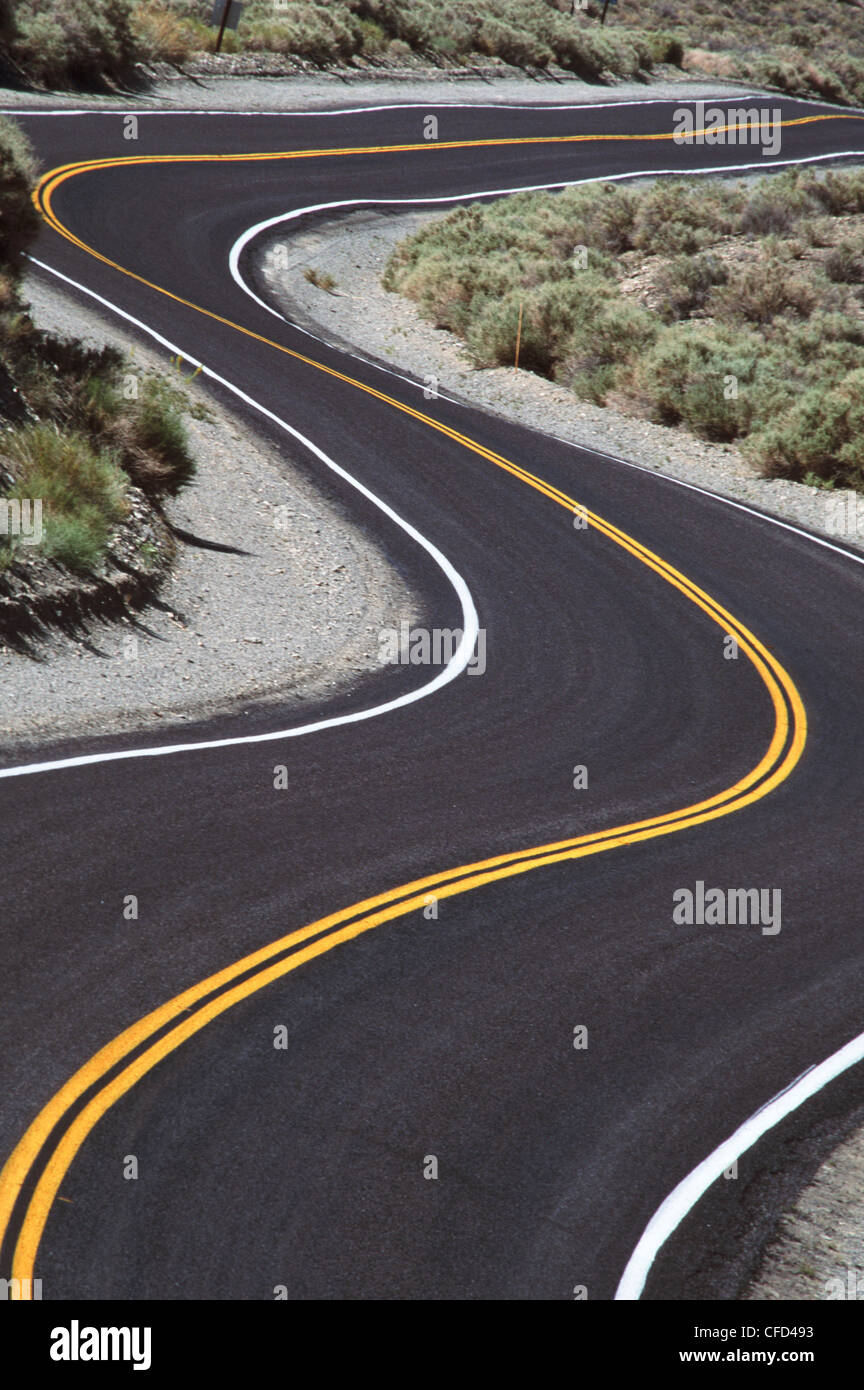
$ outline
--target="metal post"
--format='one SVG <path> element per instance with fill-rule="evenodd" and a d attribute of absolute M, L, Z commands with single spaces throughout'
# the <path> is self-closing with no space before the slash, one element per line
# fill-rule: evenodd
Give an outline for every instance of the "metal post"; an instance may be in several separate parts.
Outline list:
<path fill-rule="evenodd" d="M 229 16 L 231 4 L 231 0 L 225 0 L 219 31 L 215 48 L 215 52 L 220 52 L 225 30 Z"/>

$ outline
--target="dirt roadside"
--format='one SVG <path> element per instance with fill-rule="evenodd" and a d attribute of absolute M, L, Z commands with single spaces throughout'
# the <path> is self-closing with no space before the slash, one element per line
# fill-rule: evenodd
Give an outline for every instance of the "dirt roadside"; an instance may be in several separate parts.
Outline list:
<path fill-rule="evenodd" d="M 173 726 L 268 699 L 302 710 L 303 702 L 353 685 L 378 665 L 380 629 L 415 620 L 417 603 L 377 546 L 291 464 L 290 442 L 278 450 L 191 384 L 186 389 L 207 403 L 208 418 L 187 420 L 191 448 L 199 466 L 196 483 L 165 508 L 172 525 L 193 540 L 180 539 L 174 569 L 153 603 L 119 621 L 86 621 L 71 631 L 54 631 L 28 653 L 0 647 L 0 741 L 6 746 L 68 736 Z M 37 324 L 56 333 L 73 335 L 97 346 L 109 341 L 129 352 L 135 366 L 171 372 L 167 355 L 147 348 L 42 279 L 31 279 L 23 286 Z"/>

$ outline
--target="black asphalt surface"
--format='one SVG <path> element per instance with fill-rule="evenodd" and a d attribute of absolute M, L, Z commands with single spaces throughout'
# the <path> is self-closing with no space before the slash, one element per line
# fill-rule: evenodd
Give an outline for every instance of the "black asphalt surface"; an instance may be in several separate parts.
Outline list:
<path fill-rule="evenodd" d="M 856 838 L 863 791 L 862 566 L 798 535 L 671 482 L 422 392 L 277 321 L 229 278 L 228 250 L 247 226 L 297 207 L 342 199 L 411 200 L 641 171 L 770 162 L 754 150 L 626 140 L 423 150 L 222 164 L 177 162 L 99 170 L 64 183 L 53 208 L 77 237 L 149 281 L 425 411 L 579 499 L 680 569 L 749 627 L 791 674 L 809 715 L 809 740 L 797 769 L 767 798 L 709 824 L 503 880 L 441 902 L 438 921 L 415 911 L 320 956 L 221 1015 L 143 1078 L 98 1123 L 73 1163 L 49 1216 L 36 1267 L 46 1299 L 271 1299 L 278 1284 L 294 1299 L 571 1299 L 574 1285 L 609 1300 L 647 1221 L 676 1183 L 775 1093 L 862 1031 L 864 869 Z M 133 1022 L 190 985 L 305 923 L 429 873 L 682 808 L 731 786 L 760 760 L 774 729 L 771 700 L 749 660 L 724 661 L 721 629 L 649 568 L 510 474 L 383 402 L 132 280 L 46 228 L 35 254 L 160 332 L 301 431 L 429 538 L 466 579 L 488 637 L 487 669 L 387 715 L 296 739 L 55 771 L 0 781 L 3 833 L 1 1153 L 8 1155 L 33 1118 L 78 1066 Z M 738 1180 L 719 1184 L 662 1253 L 645 1296 L 672 1300 L 736 1298 L 789 1194 L 864 1106 L 859 1067 L 743 1158 Z M 122 115 L 21 117 L 46 169 L 81 159 L 419 144 L 426 108 L 327 116 L 142 115 L 136 144 L 124 141 Z M 650 134 L 671 129 L 673 103 L 577 110 L 438 109 L 440 141 L 571 134 Z M 423 599 L 429 626 L 454 628 L 462 621 L 455 593 L 427 554 L 297 444 L 250 410 L 246 415 L 369 532 Z M 672 893 L 697 882 L 782 889 L 782 932 L 673 925 Z M 183 741 L 245 735 L 379 703 L 430 679 L 426 668 L 394 667 L 327 704 L 256 710 L 184 731 Z M 787 128 L 780 161 L 864 148 L 862 120 L 836 120 Z M 39 758 L 166 742 L 152 732 L 39 750 Z M 122 920 L 124 895 L 139 895 L 139 921 Z M 573 765 L 588 766 L 589 788 L 573 790 Z M 273 765 L 287 765 L 289 788 L 273 790 Z M 820 108 L 775 100 L 791 118 Z M 588 1050 L 573 1049 L 574 1026 L 588 1026 Z M 138 1157 L 138 1181 L 123 1180 L 125 1156 Z M 429 1155 L 438 1157 L 438 1181 L 423 1178 Z M 276 1026 L 287 1027 L 287 1048 L 273 1048 Z"/>

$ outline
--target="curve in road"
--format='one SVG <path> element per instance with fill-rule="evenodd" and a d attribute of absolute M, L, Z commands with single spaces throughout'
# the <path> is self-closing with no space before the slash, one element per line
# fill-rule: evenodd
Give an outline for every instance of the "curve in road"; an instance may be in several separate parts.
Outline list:
<path fill-rule="evenodd" d="M 456 428 L 451 420 L 434 417 L 342 370 L 337 353 L 328 361 L 316 360 L 211 306 L 200 304 L 111 258 L 74 233 L 53 213 L 52 196 L 75 175 L 149 164 L 212 163 L 211 155 L 170 155 L 131 159 L 88 159 L 53 171 L 40 185 L 43 210 L 54 231 L 74 246 L 76 253 L 96 256 L 110 273 L 135 279 L 138 285 L 253 341 L 257 348 L 277 352 L 400 413 L 481 459 L 573 514 L 586 517 L 590 528 L 641 563 L 739 642 L 768 694 L 773 719 L 762 758 L 727 787 L 708 788 L 710 794 L 684 806 L 526 849 L 512 850 L 469 862 L 451 871 L 427 873 L 383 894 L 375 894 L 338 913 L 330 913 L 213 973 L 132 1025 L 85 1064 L 42 1110 L 9 1161 L 0 1184 L 7 1218 L 20 1206 L 14 1269 L 17 1278 L 30 1277 L 40 1240 L 60 1186 L 82 1144 L 100 1118 L 162 1059 L 233 1006 L 345 940 L 353 940 L 382 922 L 422 911 L 433 888 L 435 899 L 447 899 L 527 872 L 685 830 L 750 806 L 781 785 L 802 756 L 806 727 L 802 700 L 782 664 L 751 630 L 705 589 L 627 531 L 571 495 L 553 476 L 531 471 L 483 441 Z M 437 148 L 458 149 L 611 141 L 618 146 L 636 140 L 669 138 L 662 131 L 643 135 L 589 134 L 445 141 Z M 339 147 L 323 151 L 281 151 L 226 155 L 228 162 L 274 162 L 286 159 L 428 151 L 429 146 L 401 144 Z M 130 751 L 113 749 L 4 770 L 10 774 L 78 767 L 130 757 Z M 184 744 L 182 750 L 159 746 L 136 750 L 134 755 L 214 748 L 288 736 L 292 730 Z M 793 127 L 837 120 L 836 113 L 790 119 Z M 303 726 L 310 731 L 363 716 L 356 712 Z M 393 710 L 417 696 L 407 692 L 377 708 Z M 764 729 L 764 710 L 747 725 Z M 174 1021 L 193 1007 L 195 1012 L 178 1024 Z M 210 366 L 210 377 L 227 381 Z M 406 534 L 420 534 L 408 521 Z M 266 195 L 285 197 L 280 188 Z M 381 501 L 368 487 L 365 496 Z M 291 427 L 298 439 L 310 438 Z"/>

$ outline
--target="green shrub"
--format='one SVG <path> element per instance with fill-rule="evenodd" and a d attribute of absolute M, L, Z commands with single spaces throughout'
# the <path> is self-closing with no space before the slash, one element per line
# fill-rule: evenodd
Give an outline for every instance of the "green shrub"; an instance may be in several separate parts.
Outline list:
<path fill-rule="evenodd" d="M 26 353 L 18 355 L 17 378 L 34 412 L 41 418 L 49 418 L 66 428 L 87 434 L 96 442 L 120 412 L 121 404 L 118 385 L 124 361 L 123 355 L 115 348 L 108 346 L 98 349 L 91 348 L 74 339 L 61 338 L 34 330 L 31 325 L 29 333 L 22 334 L 21 345 L 26 345 Z"/>
<path fill-rule="evenodd" d="M 502 58 L 505 62 L 518 67 L 543 67 L 553 60 L 553 52 L 549 47 L 525 30 L 515 28 L 493 17 L 483 21 L 478 36 L 478 47 L 481 52 Z"/>
<path fill-rule="evenodd" d="M 632 244 L 636 248 L 656 254 L 676 255 L 698 251 L 702 238 L 700 234 L 704 229 L 704 219 L 690 188 L 675 180 L 667 179 L 658 181 L 638 200 L 632 235 Z"/>
<path fill-rule="evenodd" d="M 73 569 L 92 569 L 104 553 L 113 529 L 127 513 L 126 485 L 115 455 L 109 451 L 94 449 L 86 437 L 72 432 L 62 433 L 53 426 L 33 425 L 8 432 L 2 440 L 2 451 L 15 483 L 7 495 L 20 499 L 41 500 L 43 534 L 40 547 L 44 553 Z"/>
<path fill-rule="evenodd" d="M 704 309 L 712 290 L 726 283 L 728 274 L 723 264 L 709 252 L 694 256 L 675 256 L 663 266 L 654 279 L 654 289 L 663 299 L 659 312 L 665 319 L 682 319 Z"/>
<path fill-rule="evenodd" d="M 140 55 L 132 32 L 129 0 L 61 0 L 25 0 L 16 11 L 17 36 L 14 43 L 14 53 L 35 80 L 48 85 L 61 83 L 98 84 L 106 78 L 121 78 Z"/>
<path fill-rule="evenodd" d="M 680 39 L 671 35 L 661 32 L 648 34 L 647 38 L 653 62 L 680 66 L 684 56 L 684 46 Z"/>
<path fill-rule="evenodd" d="M 272 6 L 251 4 L 241 21 L 240 35 L 245 46 L 253 50 L 263 50 L 295 55 L 321 66 L 351 60 L 363 43 L 363 32 L 359 22 L 346 6 L 338 4 L 328 6 L 305 0 L 293 0 L 288 9 L 274 12 Z"/>
<path fill-rule="evenodd" d="M 182 395 L 159 377 L 148 377 L 143 384 L 139 398 L 119 424 L 115 436 L 122 449 L 123 467 L 134 483 L 152 497 L 175 496 L 194 480 L 196 469 L 182 415 Z"/>
<path fill-rule="evenodd" d="M 849 373 L 837 386 L 826 388 L 819 384 L 806 391 L 783 419 L 777 420 L 753 435 L 748 445 L 749 451 L 770 475 L 801 479 L 808 473 L 848 486 L 861 488 L 864 483 L 864 368 Z"/>
<path fill-rule="evenodd" d="M 544 372 L 548 370 L 550 357 L 543 329 L 541 308 L 531 300 L 525 305 L 523 296 L 517 292 L 512 292 L 502 298 L 477 297 L 474 302 L 471 321 L 467 331 L 466 342 L 476 364 L 481 366 L 514 365 L 521 307 L 523 315 L 520 352 L 520 362 L 526 369 Z"/>
<path fill-rule="evenodd" d="M 818 300 L 827 308 L 831 299 L 831 286 L 813 271 L 793 271 L 786 259 L 768 254 L 758 260 L 731 268 L 726 283 L 714 290 L 708 301 L 708 311 L 728 321 L 769 324 L 778 316 L 791 314 L 806 316 L 814 310 Z"/>
<path fill-rule="evenodd" d="M 807 183 L 811 197 L 819 203 L 830 216 L 861 214 L 864 210 L 864 170 L 850 170 L 841 174 L 829 170 L 822 179 L 811 178 Z"/>
<path fill-rule="evenodd" d="M 40 548 L 49 558 L 71 570 L 81 572 L 94 571 L 104 556 L 111 533 L 111 528 L 101 514 L 93 508 L 84 504 L 75 516 L 56 512 L 48 519 Z"/>
<path fill-rule="evenodd" d="M 142 54 L 147 54 L 150 58 L 176 64 L 183 62 L 193 50 L 205 47 L 208 32 L 202 25 L 186 18 L 166 3 L 157 4 L 145 0 L 134 5 L 131 18 L 132 31 L 136 45 Z"/>
<path fill-rule="evenodd" d="M 864 236 L 855 239 L 841 241 L 831 249 L 825 259 L 825 271 L 831 281 L 843 284 L 864 284 Z"/>
<path fill-rule="evenodd" d="M 660 334 L 656 342 L 633 366 L 631 383 L 637 394 L 645 399 L 656 419 L 667 424 L 685 423 L 697 433 L 713 439 L 731 439 L 746 429 L 751 403 L 741 388 L 752 380 L 762 345 L 755 335 L 739 334 L 725 327 L 693 322 L 671 325 Z"/>
<path fill-rule="evenodd" d="M 389 41 L 388 35 L 381 25 L 372 20 L 360 20 L 359 29 L 361 44 L 361 50 L 365 55 L 375 57 L 379 56 L 386 52 Z"/>
<path fill-rule="evenodd" d="M 645 352 L 656 337 L 656 328 L 651 315 L 638 304 L 622 301 L 618 296 L 608 295 L 602 299 L 584 304 L 582 314 L 569 338 L 554 374 L 556 380 L 569 386 L 577 395 L 603 404 L 609 391 L 618 385 L 622 370 L 631 354 Z"/>

